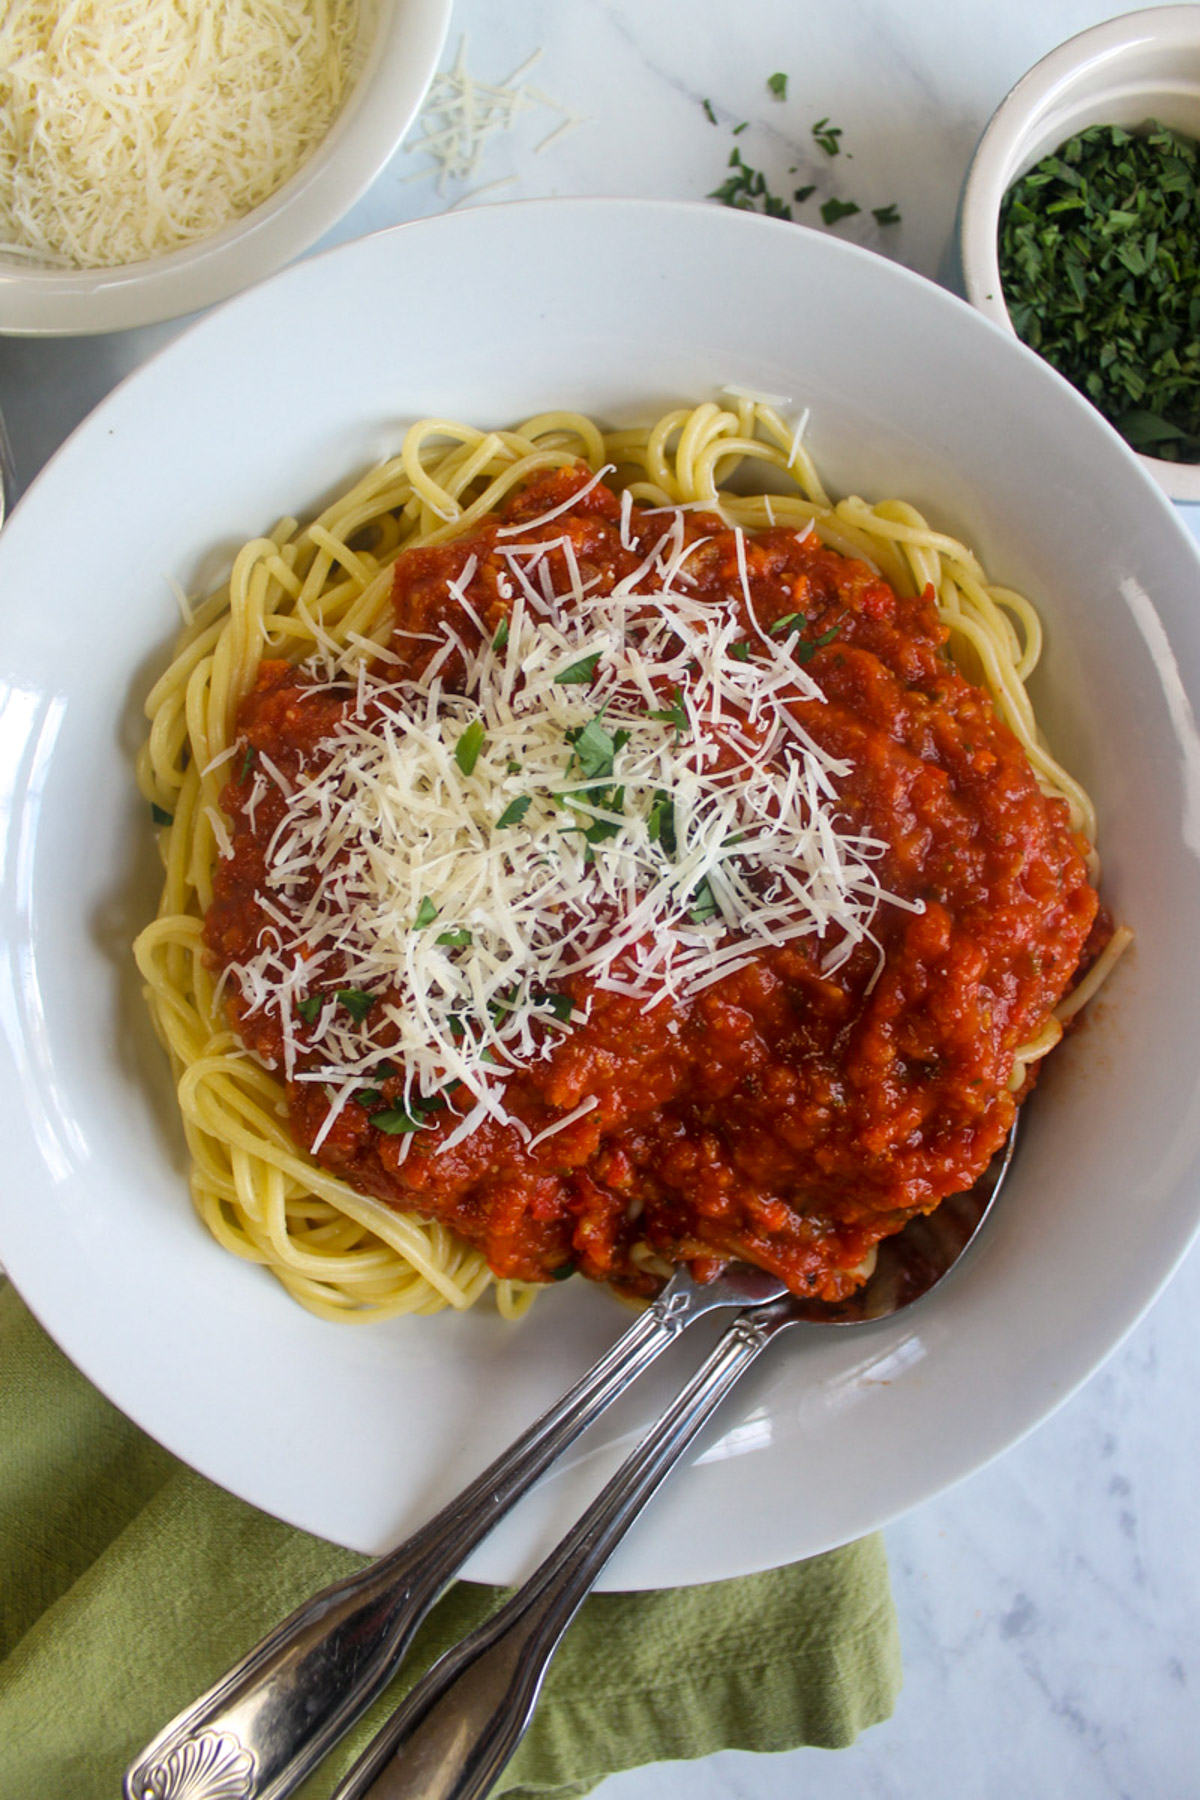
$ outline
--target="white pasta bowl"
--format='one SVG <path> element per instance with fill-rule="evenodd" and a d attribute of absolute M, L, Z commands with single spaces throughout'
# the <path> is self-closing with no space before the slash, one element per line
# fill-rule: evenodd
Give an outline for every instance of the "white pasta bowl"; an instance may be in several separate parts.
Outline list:
<path fill-rule="evenodd" d="M 1050 745 L 1095 796 L 1106 905 L 1136 938 L 1078 1031 L 1052 1055 L 1029 1105 L 1010 1182 L 973 1253 L 923 1306 L 851 1334 L 809 1334 L 763 1359 L 604 1574 L 613 1589 L 685 1584 L 781 1565 L 872 1529 L 993 1459 L 1068 1397 L 1139 1319 L 1192 1241 L 1200 1210 L 1200 732 L 1200 558 L 1172 505 L 1093 408 L 1028 351 L 961 301 L 883 259 L 804 228 L 710 206 L 592 199 L 477 208 L 375 235 L 301 262 L 197 321 L 112 394 L 26 491 L 0 541 L 0 853 L 0 1263 L 67 1353 L 125 1411 L 191 1464 L 270 1513 L 367 1552 L 402 1538 L 473 1477 L 619 1334 L 629 1313 L 581 1279 L 555 1284 L 516 1325 L 484 1303 L 468 1312 L 350 1327 L 314 1319 L 262 1270 L 220 1249 L 191 1211 L 179 1118 L 129 948 L 156 905 L 161 872 L 132 768 L 146 697 L 179 623 L 172 587 L 206 592 L 244 540 L 321 506 L 398 446 L 408 421 L 450 416 L 497 428 L 564 405 L 625 426 L 741 386 L 809 411 L 806 441 L 831 493 L 902 497 L 978 552 L 990 575 L 1037 602 L 1047 637 L 1033 692 Z M 471 1560 L 475 1578 L 513 1581 L 566 1529 L 700 1353 L 693 1343 L 651 1372 Z"/>
<path fill-rule="evenodd" d="M 28 257 L 0 251 L 0 334 L 55 336 L 101 333 L 141 326 L 195 312 L 224 299 L 272 273 L 311 246 L 355 204 L 396 151 L 417 114 L 436 69 L 449 22 L 452 0 L 360 0 L 359 24 L 346 95 L 325 137 L 304 163 L 273 194 L 247 214 L 193 244 L 123 266 L 71 269 L 37 264 Z"/>
<path fill-rule="evenodd" d="M 1014 330 L 1004 298 L 998 254 L 998 225 L 1004 195 L 1019 178 L 1078 131 L 1105 124 L 1136 128 L 1153 120 L 1200 139 L 1200 6 L 1174 5 L 1128 13 L 1076 35 L 1048 54 L 1017 83 L 995 112 L 975 152 L 962 194 L 958 240 L 966 296 L 983 314 L 1010 332 Z M 1169 496 L 1182 501 L 1200 501 L 1200 466 L 1142 455 L 1139 460 Z"/>

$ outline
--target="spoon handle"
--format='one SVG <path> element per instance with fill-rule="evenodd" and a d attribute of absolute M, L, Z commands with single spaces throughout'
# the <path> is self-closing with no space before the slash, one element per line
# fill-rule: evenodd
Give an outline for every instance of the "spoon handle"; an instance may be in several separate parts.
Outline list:
<path fill-rule="evenodd" d="M 469 1554 L 548 1467 L 691 1322 L 730 1298 L 706 1294 L 681 1273 L 577 1383 L 453 1501 L 394 1551 L 306 1601 L 157 1736 L 128 1769 L 124 1784 L 125 1800 L 231 1800 L 284 1800 L 388 1683 L 424 1617 Z"/>
<path fill-rule="evenodd" d="M 533 1716 L 547 1668 L 572 1619 L 626 1531 L 720 1403 L 777 1332 L 796 1320 L 795 1311 L 786 1300 L 738 1315 L 699 1370 L 571 1530 L 518 1593 L 488 1621 L 441 1658 L 394 1713 L 336 1791 L 333 1800 L 483 1800 L 517 1748 Z"/>

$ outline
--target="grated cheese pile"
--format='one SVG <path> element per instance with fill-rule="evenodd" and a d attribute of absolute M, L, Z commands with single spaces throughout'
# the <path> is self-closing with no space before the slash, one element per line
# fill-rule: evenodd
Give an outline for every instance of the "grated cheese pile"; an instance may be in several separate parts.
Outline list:
<path fill-rule="evenodd" d="M 836 807 L 842 764 L 822 753 L 791 712 L 796 700 L 823 697 L 793 653 L 798 635 L 750 634 L 734 613 L 689 595 L 688 561 L 702 539 L 686 542 L 682 513 L 671 508 L 640 565 L 605 595 L 581 578 L 568 537 L 521 538 L 524 523 L 500 533 L 501 591 L 512 611 L 490 641 L 466 602 L 475 554 L 450 588 L 476 630 L 459 633 L 448 622 L 421 679 L 392 679 L 384 668 L 324 666 L 320 685 L 345 688 L 348 709 L 319 752 L 329 760 L 293 780 L 260 754 L 244 807 L 251 823 L 271 783 L 283 792 L 287 809 L 268 846 L 262 906 L 268 920 L 254 958 L 229 969 L 250 1011 L 274 1012 L 282 1027 L 288 1078 L 325 1084 L 332 1105 L 321 1134 L 387 1058 L 403 1068 L 413 1129 L 447 1086 L 460 1082 L 474 1101 L 444 1142 L 451 1147 L 489 1115 L 525 1129 L 504 1110 L 503 1086 L 514 1068 L 549 1053 L 571 1027 L 573 1007 L 562 985 L 576 978 L 654 1005 L 691 996 L 742 966 L 762 947 L 816 935 L 830 973 L 864 940 L 884 893 L 872 865 L 886 846 L 848 830 Z M 442 674 L 451 658 L 467 675 L 447 690 Z M 223 855 L 232 854 L 227 830 L 214 818 Z M 297 1007 L 310 1028 L 297 1039 Z"/>
<path fill-rule="evenodd" d="M 0 251 L 33 260 L 79 267 L 109 267 L 138 262 L 205 238 L 266 200 L 294 173 L 325 136 L 347 89 L 358 24 L 357 0 L 79 0 L 9 0 L 0 10 Z"/>

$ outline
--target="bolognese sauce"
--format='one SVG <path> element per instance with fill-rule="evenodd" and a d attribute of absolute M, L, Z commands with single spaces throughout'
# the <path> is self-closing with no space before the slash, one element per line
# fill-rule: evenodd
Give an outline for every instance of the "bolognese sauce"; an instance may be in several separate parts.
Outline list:
<path fill-rule="evenodd" d="M 690 891 L 685 918 L 714 947 L 708 975 L 676 982 L 649 926 L 600 977 L 564 964 L 550 993 L 527 984 L 524 1035 L 480 1053 L 496 1094 L 485 1106 L 449 1065 L 420 1087 L 397 1049 L 415 998 L 403 979 L 357 986 L 352 955 L 327 931 L 318 972 L 305 987 L 306 927 L 353 850 L 353 835 L 298 864 L 288 826 L 294 796 L 321 781 L 348 729 L 369 734 L 385 714 L 373 682 L 422 706 L 464 694 L 469 661 L 485 652 L 514 679 L 504 648 L 520 607 L 535 629 L 539 604 L 587 615 L 613 593 L 641 594 L 666 525 L 663 509 L 632 506 L 581 466 L 541 474 L 497 515 L 449 541 L 404 552 L 395 566 L 395 629 L 365 681 L 267 660 L 238 714 L 238 746 L 221 805 L 230 827 L 204 929 L 234 1028 L 249 1051 L 284 1077 L 294 1136 L 323 1165 L 392 1207 L 441 1221 L 481 1250 L 496 1275 L 537 1283 L 574 1272 L 646 1295 L 680 1262 L 704 1278 L 735 1258 L 776 1271 L 794 1291 L 836 1299 L 856 1285 L 871 1245 L 974 1181 L 1007 1135 L 1015 1107 L 1014 1058 L 1044 1024 L 1105 931 L 1081 841 L 983 690 L 953 666 L 932 592 L 901 596 L 869 565 L 788 527 L 746 533 L 699 509 L 671 514 L 673 580 L 718 626 L 725 668 L 778 667 L 785 651 L 795 678 L 774 695 L 792 734 L 783 746 L 747 711 L 736 727 L 762 760 L 812 746 L 827 804 L 818 826 L 861 850 L 879 898 L 855 923 L 810 921 L 804 930 L 748 931 L 702 882 Z M 598 882 L 591 904 L 613 935 L 650 886 L 601 878 L 638 778 L 613 710 L 587 700 L 604 667 L 603 649 L 568 662 L 553 679 L 579 700 L 579 722 L 563 735 L 563 782 L 570 792 L 521 793 L 519 767 L 505 776 L 515 796 L 492 822 L 495 854 L 555 804 Z M 699 715 L 684 677 L 665 683 L 648 662 L 640 678 L 665 758 L 684 741 L 719 774 L 732 755 L 730 730 Z M 443 966 L 462 973 L 476 949 L 471 921 L 441 917 L 434 867 L 409 929 L 431 931 Z M 266 943 L 277 946 L 285 913 L 293 932 L 296 979 L 273 1003 L 247 974 Z M 676 855 L 669 789 L 649 787 L 640 829 L 665 865 Z M 332 1021 L 343 1036 L 370 1026 L 369 1057 L 338 1073 L 320 1029 Z M 467 726 L 439 760 L 440 779 L 471 782 L 474 739 Z M 746 854 L 733 884 L 766 900 L 776 890 Z M 455 1041 L 476 1043 L 476 1026 L 458 1014 Z M 278 858 L 292 844 L 284 906 Z M 543 835 L 536 856 L 552 860 L 557 839 Z"/>

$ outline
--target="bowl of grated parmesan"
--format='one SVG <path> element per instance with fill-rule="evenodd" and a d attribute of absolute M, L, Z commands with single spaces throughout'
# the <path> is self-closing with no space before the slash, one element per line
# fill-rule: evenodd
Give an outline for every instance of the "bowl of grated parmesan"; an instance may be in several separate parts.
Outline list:
<path fill-rule="evenodd" d="M 196 312 L 269 274 L 310 246 L 355 203 L 393 155 L 419 111 L 445 41 L 452 0 L 120 0 L 11 0 L 0 12 L 0 332 L 15 335 L 69 335 L 119 330 Z"/>

